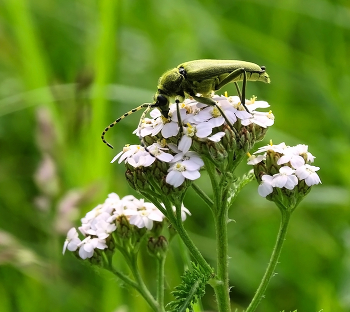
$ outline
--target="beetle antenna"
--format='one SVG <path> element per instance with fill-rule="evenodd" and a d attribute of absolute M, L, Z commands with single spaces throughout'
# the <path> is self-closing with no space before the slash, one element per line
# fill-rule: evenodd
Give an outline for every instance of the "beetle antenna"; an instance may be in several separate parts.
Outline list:
<path fill-rule="evenodd" d="M 108 126 L 106 127 L 102 133 L 101 138 L 103 142 L 104 143 L 108 146 L 113 149 L 113 146 L 105 140 L 104 136 L 109 129 L 113 127 L 123 119 L 128 116 L 146 107 L 148 107 L 152 104 L 148 103 L 145 103 L 125 113 Z"/>
<path fill-rule="evenodd" d="M 142 114 L 137 128 L 138 133 L 137 134 L 139 138 L 140 142 L 140 144 L 145 150 L 147 152 L 153 157 L 155 157 L 148 149 L 146 143 L 144 139 L 145 138 L 141 136 L 141 127 L 142 123 L 145 118 L 145 117 L 150 110 L 150 109 L 154 107 L 153 104 L 149 104 L 146 109 Z"/>

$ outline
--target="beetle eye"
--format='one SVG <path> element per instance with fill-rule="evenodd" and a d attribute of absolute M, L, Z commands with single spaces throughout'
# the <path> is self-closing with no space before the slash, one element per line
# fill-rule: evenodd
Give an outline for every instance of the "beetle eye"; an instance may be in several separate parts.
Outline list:
<path fill-rule="evenodd" d="M 158 95 L 157 98 L 157 102 L 159 107 L 160 107 L 164 106 L 168 104 L 168 99 L 163 95 Z"/>
<path fill-rule="evenodd" d="M 265 66 L 261 66 L 261 70 L 264 71 L 266 70 L 266 67 Z"/>

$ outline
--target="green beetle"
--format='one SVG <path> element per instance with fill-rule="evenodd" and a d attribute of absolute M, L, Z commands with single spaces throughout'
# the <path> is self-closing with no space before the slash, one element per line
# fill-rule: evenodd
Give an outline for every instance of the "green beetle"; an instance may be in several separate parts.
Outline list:
<path fill-rule="evenodd" d="M 113 148 L 104 138 L 107 131 L 127 116 L 143 108 L 147 108 L 142 115 L 140 122 L 142 121 L 148 111 L 152 108 L 158 108 L 164 118 L 168 118 L 169 108 L 171 98 L 176 98 L 176 104 L 183 100 L 187 95 L 201 103 L 217 107 L 224 118 L 233 131 L 237 131 L 232 126 L 221 109 L 211 97 L 211 93 L 220 89 L 230 82 L 234 82 L 242 104 L 248 112 L 248 110 L 245 104 L 245 90 L 247 81 L 261 81 L 266 83 L 270 83 L 269 75 L 266 72 L 265 67 L 249 62 L 234 60 L 217 60 L 205 59 L 203 60 L 196 60 L 183 63 L 173 69 L 169 70 L 162 75 L 158 82 L 158 89 L 154 97 L 154 103 L 145 103 L 135 108 L 121 116 L 108 126 L 104 130 L 101 136 L 103 142 Z M 243 80 L 242 93 L 240 91 L 237 82 Z"/>

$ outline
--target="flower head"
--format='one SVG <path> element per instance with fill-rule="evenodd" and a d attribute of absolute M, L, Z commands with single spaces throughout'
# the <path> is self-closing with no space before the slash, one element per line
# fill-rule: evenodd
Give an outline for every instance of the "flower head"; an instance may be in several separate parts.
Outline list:
<path fill-rule="evenodd" d="M 124 147 L 123 151 L 117 154 L 112 161 L 124 162 L 128 169 L 127 175 L 130 185 L 136 189 L 145 190 L 144 186 L 148 183 L 147 175 L 151 175 L 159 181 L 163 181 L 176 188 L 182 185 L 186 180 L 190 182 L 200 177 L 199 169 L 203 167 L 203 161 L 199 166 L 195 166 L 194 160 L 189 159 L 185 161 L 177 155 L 196 152 L 198 160 L 205 157 L 224 162 L 228 155 L 234 153 L 236 162 L 241 161 L 245 150 L 250 148 L 265 135 L 266 129 L 274 123 L 272 112 L 260 112 L 256 109 L 270 107 L 266 101 L 257 101 L 255 97 L 245 101 L 251 112 L 247 112 L 241 104 L 239 96 L 225 96 L 213 95 L 212 100 L 217 104 L 212 106 L 201 103 L 191 99 L 187 99 L 182 103 L 169 105 L 168 119 L 164 118 L 159 110 L 155 109 L 150 112 L 150 118 L 144 118 L 134 133 L 143 138 L 143 145 L 128 145 Z M 142 178 L 145 182 L 140 183 L 135 182 Z M 148 169 L 142 172 L 136 169 Z M 146 142 L 147 146 L 143 146 Z"/>
<path fill-rule="evenodd" d="M 139 237 L 140 233 L 139 229 L 145 229 L 144 234 L 146 230 L 153 230 L 154 224 L 164 222 L 165 216 L 153 203 L 147 202 L 143 199 L 138 199 L 131 195 L 120 198 L 116 193 L 110 193 L 104 203 L 97 206 L 85 215 L 81 220 L 82 224 L 79 228 L 85 239 L 80 240 L 77 230 L 73 228 L 69 230 L 63 248 L 63 255 L 67 249 L 78 254 L 81 259 L 89 259 L 94 257 L 96 249 L 102 250 L 115 248 L 113 246 L 118 243 L 112 234 L 118 231 L 120 237 L 129 238 L 133 236 Z M 186 218 L 186 215 L 191 213 L 182 205 L 181 212 L 183 222 Z"/>
<path fill-rule="evenodd" d="M 296 205 L 309 191 L 311 186 L 321 183 L 320 179 L 316 172 L 321 168 L 309 165 L 309 163 L 314 161 L 314 156 L 308 152 L 307 145 L 288 146 L 284 143 L 277 145 L 270 144 L 259 149 L 253 154 L 261 154 L 259 155 L 249 155 L 248 164 L 253 165 L 255 175 L 259 183 L 258 191 L 259 195 L 266 197 L 270 200 L 281 203 L 282 202 L 286 203 L 292 207 Z"/>

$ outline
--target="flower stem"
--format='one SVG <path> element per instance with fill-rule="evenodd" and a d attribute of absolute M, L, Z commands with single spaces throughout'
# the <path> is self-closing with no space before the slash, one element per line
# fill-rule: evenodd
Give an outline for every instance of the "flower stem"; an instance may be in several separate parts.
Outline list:
<path fill-rule="evenodd" d="M 213 286 L 216 295 L 216 299 L 218 307 L 218 312 L 227 312 L 231 311 L 230 305 L 229 288 L 228 260 L 228 247 L 227 224 L 228 211 L 225 206 L 225 208 L 220 210 L 220 211 L 215 217 L 216 236 L 217 250 L 217 282 Z"/>
<path fill-rule="evenodd" d="M 126 284 L 130 286 L 135 288 L 135 289 L 139 290 L 138 288 L 138 284 L 127 276 L 121 272 L 120 272 L 114 268 L 111 264 L 109 264 L 103 267 L 112 273 Z"/>
<path fill-rule="evenodd" d="M 212 274 L 213 272 L 212 268 L 211 267 L 206 261 L 195 244 L 193 242 L 188 235 L 187 232 L 184 227 L 182 222 L 178 222 L 175 228 L 177 231 L 183 242 L 189 250 L 189 251 L 199 265 L 203 268 L 206 273 Z"/>
<path fill-rule="evenodd" d="M 164 256 L 159 257 L 161 258 L 157 258 L 157 293 L 156 300 L 161 307 L 164 307 L 164 271 L 165 261 L 166 257 Z"/>
<path fill-rule="evenodd" d="M 202 189 L 198 187 L 195 183 L 192 183 L 191 185 L 192 187 L 199 196 L 209 207 L 211 210 L 213 206 L 213 201 L 206 195 Z"/>
<path fill-rule="evenodd" d="M 258 288 L 253 298 L 246 311 L 247 312 L 251 312 L 255 311 L 263 296 L 266 290 L 270 280 L 273 275 L 278 262 L 286 235 L 291 215 L 291 211 L 282 209 L 280 209 L 281 213 L 281 221 L 279 230 L 276 242 L 268 265 L 264 275 Z"/>
<path fill-rule="evenodd" d="M 152 295 L 145 284 L 141 276 L 137 266 L 137 257 L 134 253 L 134 255 L 130 255 L 129 257 L 126 257 L 127 262 L 131 270 L 137 284 L 137 288 L 136 288 L 138 291 L 147 302 L 153 310 L 153 311 L 158 312 L 165 312 L 164 307 L 157 302 Z"/>
<path fill-rule="evenodd" d="M 179 198 L 172 200 L 176 207 L 176 212 L 175 216 L 172 210 L 172 205 L 168 198 L 163 198 L 163 202 L 166 208 L 166 210 L 162 207 L 156 199 L 148 194 L 143 192 L 142 195 L 149 200 L 161 211 L 166 215 L 181 238 L 183 242 L 188 249 L 191 254 L 198 264 L 203 268 L 206 273 L 212 274 L 213 272 L 211 267 L 204 258 L 197 247 L 192 241 L 184 227 L 183 223 L 181 219 L 181 208 L 182 198 Z"/>

